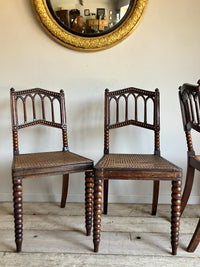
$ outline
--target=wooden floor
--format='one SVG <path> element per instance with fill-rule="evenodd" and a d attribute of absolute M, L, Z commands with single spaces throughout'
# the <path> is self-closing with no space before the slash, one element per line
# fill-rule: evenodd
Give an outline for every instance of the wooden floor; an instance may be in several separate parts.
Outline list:
<path fill-rule="evenodd" d="M 60 208 L 58 203 L 24 203 L 24 231 L 23 252 L 19 254 L 15 253 L 14 233 L 14 227 L 12 211 L 12 203 L 2 202 L 0 205 L 0 266 L 11 267 L 17 266 L 19 267 L 24 266 L 28 267 L 37 266 L 45 267 L 54 266 L 119 266 L 183 266 L 200 266 L 200 245 L 194 253 L 187 253 L 186 248 L 197 223 L 200 212 L 200 205 L 187 206 L 181 220 L 181 224 L 180 243 L 177 256 L 171 256 L 170 235 L 170 205 L 159 205 L 157 216 L 151 216 L 151 205 L 127 204 L 109 204 L 108 209 L 108 215 L 104 215 L 102 219 L 102 234 L 99 253 L 93 253 L 93 247 L 92 236 L 88 237 L 85 236 L 84 217 L 84 204 L 80 203 L 67 203 L 65 210 Z"/>

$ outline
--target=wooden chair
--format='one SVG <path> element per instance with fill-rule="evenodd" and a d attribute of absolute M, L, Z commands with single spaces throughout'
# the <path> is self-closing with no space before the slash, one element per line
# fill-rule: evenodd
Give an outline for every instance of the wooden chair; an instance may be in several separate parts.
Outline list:
<path fill-rule="evenodd" d="M 104 181 L 104 214 L 108 213 L 107 212 L 108 186 L 109 179 L 120 180 L 150 180 L 154 181 L 152 214 L 156 215 L 159 190 L 159 182 L 160 180 L 172 182 L 172 200 L 171 235 L 172 253 L 174 256 L 177 252 L 179 233 L 179 227 L 181 203 L 181 188 L 182 170 L 176 166 L 160 156 L 160 147 L 159 134 L 160 130 L 159 91 L 157 88 L 154 92 L 137 89 L 132 87 L 126 89 L 109 92 L 108 88 L 105 91 L 105 114 L 104 137 L 104 155 L 96 165 L 94 168 L 95 172 L 94 185 L 94 212 L 93 227 L 94 233 L 93 237 L 94 245 L 94 252 L 98 251 L 100 241 L 101 225 L 102 191 L 103 187 L 101 182 Z M 114 129 L 127 126 L 132 125 L 148 129 L 154 131 L 154 154 L 114 154 L 109 153 L 109 132 Z M 113 118 L 111 111 L 111 102 L 114 102 L 116 107 L 113 112 L 114 112 L 115 121 L 111 123 L 111 117 Z M 142 100 L 144 109 L 142 119 L 139 115 L 141 102 Z M 120 105 L 121 99 L 124 99 L 124 105 L 122 109 Z M 120 113 L 124 114 L 124 118 L 120 120 Z M 134 112 L 133 116 L 129 113 L 130 109 Z"/>
<path fill-rule="evenodd" d="M 196 155 L 194 150 L 191 132 L 192 128 L 195 131 L 200 132 L 200 81 L 198 81 L 198 85 L 184 84 L 179 88 L 179 95 L 182 117 L 184 130 L 185 132 L 187 144 L 187 169 L 186 180 L 183 194 L 182 199 L 182 203 L 181 212 L 182 214 L 186 206 L 192 189 L 194 177 L 195 169 L 200 171 L 200 155 Z M 194 252 L 199 243 L 200 239 L 200 219 L 199 222 L 194 233 L 190 243 L 186 250 L 189 252 Z"/>
<path fill-rule="evenodd" d="M 21 91 L 16 91 L 12 88 L 10 91 L 12 119 L 13 143 L 13 153 L 14 151 L 12 170 L 13 192 L 15 227 L 15 240 L 18 253 L 22 250 L 23 230 L 23 191 L 22 180 L 26 178 L 32 178 L 59 174 L 63 176 L 63 185 L 61 203 L 61 207 L 64 208 L 66 203 L 68 188 L 69 173 L 85 172 L 85 207 L 86 229 L 87 235 L 91 233 L 93 185 L 93 161 L 69 151 L 68 145 L 67 134 L 65 103 L 64 91 L 62 90 L 58 93 L 37 88 Z M 63 150 L 59 151 L 22 154 L 19 153 L 18 137 L 18 131 L 30 126 L 35 126 L 39 124 L 46 126 L 58 128 L 62 130 L 63 144 Z M 55 121 L 58 114 L 55 113 L 54 108 L 56 101 L 59 108 L 59 121 Z M 19 120 L 20 116 L 20 102 L 21 102 L 23 109 L 22 121 Z M 28 105 L 31 105 L 31 118 L 29 121 L 30 116 L 28 116 Z M 38 112 L 39 107 L 36 102 L 39 98 L 41 113 Z M 51 119 L 47 119 L 47 114 L 50 114 Z"/>

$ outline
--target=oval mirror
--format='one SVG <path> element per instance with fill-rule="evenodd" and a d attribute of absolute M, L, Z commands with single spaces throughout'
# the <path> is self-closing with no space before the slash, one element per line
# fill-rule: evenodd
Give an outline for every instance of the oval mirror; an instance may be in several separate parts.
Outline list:
<path fill-rule="evenodd" d="M 63 45 L 70 48 L 83 51 L 96 51 L 108 48 L 118 43 L 127 37 L 135 28 L 141 19 L 145 10 L 148 0 L 79 0 L 32 0 L 33 5 L 39 20 L 42 25 L 51 36 L 57 41 Z"/>

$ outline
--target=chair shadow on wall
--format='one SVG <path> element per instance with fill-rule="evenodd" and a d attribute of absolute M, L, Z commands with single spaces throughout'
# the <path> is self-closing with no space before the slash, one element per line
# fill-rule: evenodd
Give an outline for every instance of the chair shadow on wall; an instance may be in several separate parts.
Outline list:
<path fill-rule="evenodd" d="M 103 112 L 101 102 L 100 103 L 98 99 L 95 101 L 93 100 L 89 102 L 85 101 L 75 107 L 70 108 L 71 115 L 70 118 L 71 121 L 77 123 L 71 123 L 72 125 L 71 129 L 72 131 L 73 138 L 72 143 L 74 139 L 74 144 L 72 144 L 74 151 L 78 148 L 84 150 L 89 148 L 91 154 L 98 158 L 98 155 L 96 155 L 98 151 L 96 144 L 101 147 L 101 144 L 99 140 L 99 136 L 103 135 L 103 122 L 102 124 L 103 116 Z M 69 137 L 70 135 L 70 130 L 69 132 Z"/>
<path fill-rule="evenodd" d="M 0 162 L 1 178 L 1 188 L 3 188 L 2 195 L 2 201 L 11 201 L 12 199 L 12 194 L 10 190 L 11 180 L 10 181 L 11 173 L 10 167 L 12 160 L 12 144 L 10 141 L 12 137 L 12 134 L 10 128 L 10 123 L 11 119 L 10 114 L 10 104 L 9 99 L 3 99 L 5 100 L 0 100 L 0 109 L 1 127 L 0 136 L 1 140 L 0 151 L 2 157 Z M 3 195 L 3 194 L 5 194 L 5 199 Z M 0 88 L 2 90 L 5 88 Z M 8 208 L 8 213 L 10 212 Z"/>

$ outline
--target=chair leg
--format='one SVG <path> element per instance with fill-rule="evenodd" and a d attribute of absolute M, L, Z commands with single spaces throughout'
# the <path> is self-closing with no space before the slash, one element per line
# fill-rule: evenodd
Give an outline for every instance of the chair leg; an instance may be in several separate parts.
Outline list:
<path fill-rule="evenodd" d="M 94 204 L 93 223 L 93 238 L 94 248 L 94 252 L 98 252 L 99 248 L 101 232 L 101 225 L 102 207 L 102 191 L 103 189 L 102 184 L 102 179 L 95 179 L 94 177 Z"/>
<path fill-rule="evenodd" d="M 64 174 L 63 177 L 62 193 L 61 202 L 61 208 L 65 208 L 67 198 L 68 190 L 69 176 L 68 172 L 67 174 Z"/>
<path fill-rule="evenodd" d="M 200 241 L 200 218 L 195 231 L 189 245 L 188 244 L 187 251 L 190 252 L 194 252 L 198 245 Z"/>
<path fill-rule="evenodd" d="M 171 239 L 172 251 L 172 255 L 176 255 L 179 242 L 179 232 L 180 228 L 181 204 L 181 192 L 182 188 L 181 187 L 182 183 L 181 180 L 175 180 L 177 181 L 172 181 L 172 191 L 171 210 Z"/>
<path fill-rule="evenodd" d="M 153 196 L 152 212 L 152 215 L 156 215 L 158 202 L 159 190 L 160 181 L 154 181 Z"/>
<path fill-rule="evenodd" d="M 106 214 L 107 214 L 108 200 L 108 183 L 109 181 L 108 180 L 104 180 L 103 191 L 103 196 L 104 200 L 103 205 L 103 213 Z"/>
<path fill-rule="evenodd" d="M 94 175 L 93 171 L 88 171 L 90 172 L 85 172 L 85 220 L 86 230 L 86 234 L 88 237 L 91 233 L 92 223 L 92 217 L 93 199 L 94 181 Z"/>
<path fill-rule="evenodd" d="M 182 198 L 181 214 L 182 214 L 187 204 L 192 188 L 193 184 L 194 176 L 195 169 L 192 167 L 188 165 L 186 179 L 184 190 Z"/>
<path fill-rule="evenodd" d="M 22 179 L 13 179 L 13 196 L 14 214 L 15 232 L 15 236 L 16 250 L 17 252 L 21 252 L 22 248 L 23 234 L 23 192 Z"/>

